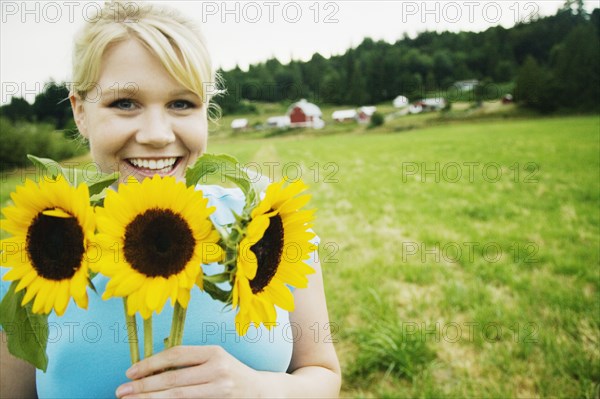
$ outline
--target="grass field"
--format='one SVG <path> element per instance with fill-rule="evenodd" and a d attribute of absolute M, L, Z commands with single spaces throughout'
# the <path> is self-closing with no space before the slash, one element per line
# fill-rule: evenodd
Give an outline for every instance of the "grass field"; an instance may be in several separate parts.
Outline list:
<path fill-rule="evenodd" d="M 322 132 L 304 132 L 271 137 L 217 134 L 210 142 L 209 151 L 232 153 L 249 167 L 276 178 L 285 173 L 291 178 L 302 177 L 311 187 L 313 207 L 319 208 L 315 229 L 321 238 L 320 250 L 335 344 L 344 369 L 343 397 L 600 397 L 600 119 L 596 116 L 512 120 L 450 121 L 430 126 L 416 118 L 393 121 L 370 131 L 362 126 Z M 17 180 L 17 175 L 3 181 L 2 204 Z M 322 330 L 319 339 L 327 339 L 328 331 Z"/>
<path fill-rule="evenodd" d="M 600 253 L 600 126 L 598 117 L 565 117 L 531 120 L 454 123 L 396 133 L 363 130 L 357 134 L 261 139 L 224 139 L 211 142 L 210 152 L 231 152 L 253 168 L 261 167 L 264 173 L 299 175 L 312 186 L 313 206 L 319 209 L 316 229 L 322 239 L 321 252 L 331 317 L 337 328 L 334 337 L 344 370 L 343 396 L 402 397 L 598 397 L 600 376 Z M 279 164 L 265 165 L 265 160 Z"/>

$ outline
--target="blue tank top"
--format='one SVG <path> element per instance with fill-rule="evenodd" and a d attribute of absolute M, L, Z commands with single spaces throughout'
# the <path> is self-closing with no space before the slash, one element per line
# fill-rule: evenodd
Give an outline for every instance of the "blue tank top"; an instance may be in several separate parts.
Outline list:
<path fill-rule="evenodd" d="M 61 318 L 52 313 L 48 319 L 49 335 L 47 349 L 49 360 L 47 372 L 37 370 L 36 377 L 38 396 L 42 398 L 114 398 L 115 390 L 119 385 L 128 381 L 124 373 L 130 365 L 129 339 L 126 328 L 122 298 L 114 298 L 102 302 L 101 296 L 108 280 L 103 275 L 98 275 L 92 280 L 99 294 L 88 289 L 89 302 L 88 311 L 79 308 L 71 301 L 67 310 Z M 277 325 L 269 331 L 262 325 L 258 328 L 250 327 L 246 336 L 238 336 L 235 329 L 235 311 L 196 288 L 192 290 L 185 323 L 183 345 L 220 345 L 236 358 L 253 369 L 267 371 L 286 372 L 292 356 L 294 326 L 289 323 L 289 313 L 277 307 Z M 223 225 L 234 222 L 230 209 L 240 214 L 244 204 L 243 193 L 238 189 L 227 189 L 217 186 L 201 186 L 205 196 L 209 201 L 209 206 L 215 206 L 216 210 L 210 217 L 215 224 Z M 160 315 L 153 314 L 154 353 L 164 350 L 163 339 L 169 335 L 173 308 L 169 300 Z M 221 272 L 223 268 L 219 263 L 203 266 L 204 272 L 209 275 Z M 140 352 L 143 355 L 143 320 L 137 315 Z M 1 295 L 5 294 L 10 284 L 2 280 Z M 225 283 L 220 287 L 229 289 L 229 284 Z M 9 269 L 1 268 L 3 276 Z"/>

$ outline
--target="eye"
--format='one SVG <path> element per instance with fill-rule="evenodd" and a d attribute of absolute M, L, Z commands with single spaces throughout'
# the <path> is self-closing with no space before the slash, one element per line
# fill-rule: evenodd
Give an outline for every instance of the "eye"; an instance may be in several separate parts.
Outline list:
<path fill-rule="evenodd" d="M 184 110 L 194 108 L 196 107 L 195 104 L 189 101 L 185 100 L 175 100 L 169 105 L 173 108 L 177 110 Z"/>
<path fill-rule="evenodd" d="M 110 104 L 111 109 L 112 108 L 117 108 L 121 110 L 133 110 L 135 107 L 135 103 L 130 99 L 119 99 Z"/>

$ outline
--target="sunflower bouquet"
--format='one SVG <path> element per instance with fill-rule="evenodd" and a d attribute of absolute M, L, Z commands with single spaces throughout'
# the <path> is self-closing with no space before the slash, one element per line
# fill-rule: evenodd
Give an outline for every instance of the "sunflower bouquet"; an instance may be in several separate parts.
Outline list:
<path fill-rule="evenodd" d="M 239 335 L 245 335 L 251 325 L 258 327 L 261 323 L 269 330 L 276 320 L 275 305 L 287 311 L 294 311 L 294 301 L 290 287 L 304 288 L 308 285 L 307 275 L 315 271 L 304 262 L 317 247 L 310 242 L 316 235 L 310 231 L 314 217 L 314 210 L 303 210 L 311 196 L 303 193 L 308 188 L 300 179 L 285 186 L 286 180 L 269 184 L 248 175 L 235 158 L 225 155 L 206 155 L 201 157 L 185 176 L 189 184 L 194 184 L 207 174 L 216 172 L 215 168 L 242 190 L 247 201 L 241 214 L 235 216 L 235 222 L 228 227 L 228 231 L 221 231 L 223 247 L 225 251 L 224 270 L 222 274 L 203 278 L 205 290 L 215 298 L 232 305 L 237 311 L 235 325 Z M 233 289 L 229 292 L 222 292 L 214 283 L 228 281 Z"/>
<path fill-rule="evenodd" d="M 14 326 L 47 326 L 35 329 L 36 335 L 7 334 L 10 353 L 29 362 L 39 369 L 46 370 L 48 359 L 46 353 L 48 314 L 53 311 L 59 316 L 64 313 L 71 298 L 80 308 L 88 308 L 88 287 L 95 291 L 91 278 L 99 272 L 109 279 L 101 299 L 122 297 L 129 335 L 132 364 L 140 359 L 135 314 L 139 313 L 144 322 L 144 356 L 152 356 L 152 313 L 160 313 L 169 299 L 174 309 L 170 335 L 165 341 L 166 348 L 181 344 L 186 313 L 191 291 L 195 286 L 237 311 L 235 322 L 238 335 L 245 335 L 251 325 L 271 328 L 276 319 L 275 305 L 290 312 L 295 308 L 291 287 L 304 288 L 308 282 L 306 275 L 315 272 L 304 262 L 316 248 L 311 242 L 315 235 L 310 230 L 315 211 L 302 210 L 311 196 L 302 193 L 308 188 L 300 181 L 271 183 L 251 178 L 235 158 L 225 155 L 204 154 L 186 173 L 186 184 L 169 177 L 154 176 L 139 182 L 132 178 L 115 191 L 107 188 L 118 180 L 117 174 L 96 177 L 92 183 L 83 181 L 81 170 L 69 175 L 52 160 L 29 157 L 39 167 L 55 171 L 50 178 L 38 184 L 28 180 L 11 195 L 14 205 L 3 209 L 2 229 L 13 235 L 2 241 L 2 266 L 10 268 L 4 279 L 12 282 L 0 305 L 0 323 L 7 332 Z M 206 175 L 219 172 L 243 191 L 246 201 L 241 214 L 235 214 L 235 222 L 226 226 L 213 225 L 209 217 L 214 211 L 197 185 Z M 208 276 L 203 273 L 202 264 L 221 262 L 224 268 L 220 274 Z M 91 263 L 88 254 L 92 251 L 99 253 Z M 229 291 L 222 288 L 224 282 L 229 282 Z"/>
<path fill-rule="evenodd" d="M 116 174 L 96 176 L 91 184 L 80 183 L 87 174 L 80 170 L 73 170 L 69 173 L 52 160 L 30 156 L 28 157 L 41 172 L 42 180 L 38 185 L 29 179 L 10 196 L 14 205 L 4 208 L 0 228 L 13 235 L 0 241 L 0 247 L 3 267 L 10 268 L 3 279 L 12 282 L 0 305 L 0 323 L 8 337 L 8 349 L 15 356 L 26 360 L 39 369 L 46 370 L 48 359 L 45 351 L 48 337 L 48 314 L 53 311 L 60 316 L 66 311 L 71 297 L 77 306 L 85 309 L 88 305 L 87 287 L 90 282 L 90 260 L 96 256 L 90 253 L 96 251 L 91 241 L 96 229 L 95 215 L 92 206 L 102 202 L 102 192 L 119 178 Z M 32 333 L 28 334 L 10 333 L 22 329 Z"/>
<path fill-rule="evenodd" d="M 181 345 L 186 308 L 190 299 L 190 291 L 197 281 L 202 281 L 202 265 L 223 260 L 223 250 L 218 244 L 220 238 L 208 216 L 216 209 L 207 207 L 208 200 L 202 197 L 202 192 L 175 181 L 172 177 L 161 178 L 157 174 L 151 179 L 146 179 L 140 183 L 130 178 L 128 184 L 120 185 L 118 192 L 108 191 L 103 207 L 97 209 L 98 233 L 95 238 L 103 253 L 115 252 L 114 258 L 103 257 L 94 266 L 94 270 L 110 278 L 102 298 L 124 297 L 127 325 L 135 336 L 135 313 L 139 312 L 144 321 L 144 356 L 152 355 L 152 312 L 160 313 L 169 298 L 174 306 L 172 329 L 166 347 Z M 137 353 L 137 342 L 131 342 L 132 363 L 140 359 Z"/>

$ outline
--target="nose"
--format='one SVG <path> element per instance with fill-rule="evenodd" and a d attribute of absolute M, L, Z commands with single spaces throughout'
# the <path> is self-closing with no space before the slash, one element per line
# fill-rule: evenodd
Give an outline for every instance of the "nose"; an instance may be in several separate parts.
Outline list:
<path fill-rule="evenodd" d="M 144 114 L 141 125 L 138 130 L 135 137 L 138 143 L 158 148 L 163 147 L 175 141 L 175 135 L 172 128 L 169 117 L 163 109 L 155 108 L 148 108 Z"/>

